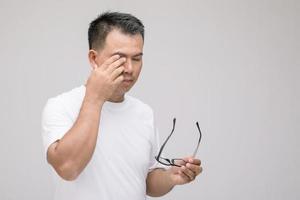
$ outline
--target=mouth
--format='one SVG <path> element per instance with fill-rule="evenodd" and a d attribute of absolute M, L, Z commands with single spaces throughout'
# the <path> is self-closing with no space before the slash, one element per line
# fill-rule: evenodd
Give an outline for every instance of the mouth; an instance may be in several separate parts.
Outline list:
<path fill-rule="evenodd" d="M 131 79 L 125 79 L 124 78 L 123 83 L 128 84 L 130 84 L 134 81 Z"/>

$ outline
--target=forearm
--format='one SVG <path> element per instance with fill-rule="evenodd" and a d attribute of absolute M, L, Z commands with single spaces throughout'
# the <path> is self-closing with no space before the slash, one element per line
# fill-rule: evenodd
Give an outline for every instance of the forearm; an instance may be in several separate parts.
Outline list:
<path fill-rule="evenodd" d="M 96 144 L 98 134 L 98 130 L 100 121 L 100 116 L 103 103 L 93 101 L 86 96 L 85 96 L 78 116 L 74 124 L 70 130 L 58 141 L 52 153 L 52 157 L 53 161 L 52 165 L 61 176 L 71 180 L 75 179 L 81 172 L 89 162 L 93 154 Z"/>
<path fill-rule="evenodd" d="M 157 197 L 165 195 L 167 193 L 172 190 L 172 189 L 175 185 L 171 179 L 170 173 L 168 170 L 162 169 L 156 169 L 152 171 L 148 173 L 148 174 L 146 182 L 147 188 L 147 195 L 154 197 Z"/>

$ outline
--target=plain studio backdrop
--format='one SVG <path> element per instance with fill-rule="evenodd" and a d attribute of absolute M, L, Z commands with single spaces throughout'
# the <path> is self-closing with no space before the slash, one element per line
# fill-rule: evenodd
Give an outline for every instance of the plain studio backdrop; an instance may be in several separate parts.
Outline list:
<path fill-rule="evenodd" d="M 47 99 L 85 83 L 90 71 L 87 56 L 88 49 L 87 36 L 88 25 L 100 12 L 109 10 L 132 13 L 144 22 L 146 29 L 143 70 L 139 80 L 130 93 L 154 108 L 162 142 L 171 131 L 173 117 L 177 117 L 177 126 L 173 137 L 165 150 L 168 156 L 175 157 L 190 155 L 196 145 L 197 133 L 195 122 L 199 121 L 203 134 L 202 142 L 197 156 L 202 160 L 204 170 L 195 182 L 187 185 L 175 187 L 172 192 L 158 199 L 168 200 L 195 199 L 216 200 L 220 199 L 233 200 L 247 199 L 300 200 L 300 126 L 300 95 L 300 45 L 300 3 L 296 0 L 256 0 L 158 1 L 95 1 L 80 1 L 0 0 L 0 87 L 2 94 L 0 100 L 1 111 L 0 142 L 0 200 L 52 200 L 54 187 L 44 155 L 41 134 L 41 113 Z"/>

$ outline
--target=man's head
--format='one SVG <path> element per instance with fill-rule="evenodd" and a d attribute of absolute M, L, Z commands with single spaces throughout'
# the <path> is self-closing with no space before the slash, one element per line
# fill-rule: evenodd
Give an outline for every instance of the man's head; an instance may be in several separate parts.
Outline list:
<path fill-rule="evenodd" d="M 105 40 L 108 34 L 109 33 L 114 29 L 118 30 L 124 34 L 129 35 L 133 35 L 140 34 L 144 40 L 144 27 L 141 21 L 135 17 L 131 15 L 126 13 L 110 12 L 105 12 L 92 21 L 89 28 L 88 33 L 89 49 L 91 50 L 92 49 L 97 50 L 103 48 L 105 44 Z"/>
<path fill-rule="evenodd" d="M 88 32 L 89 50 L 89 59 L 92 66 L 95 67 L 95 65 L 100 66 L 102 63 L 113 55 L 118 54 L 122 57 L 126 57 L 126 61 L 123 65 L 125 69 L 123 74 L 125 80 L 130 80 L 122 83 L 116 92 L 121 95 L 128 91 L 134 84 L 138 78 L 142 65 L 142 60 L 144 37 L 144 27 L 141 21 L 135 17 L 129 14 L 124 13 L 112 12 L 105 12 L 92 21 L 89 28 Z"/>

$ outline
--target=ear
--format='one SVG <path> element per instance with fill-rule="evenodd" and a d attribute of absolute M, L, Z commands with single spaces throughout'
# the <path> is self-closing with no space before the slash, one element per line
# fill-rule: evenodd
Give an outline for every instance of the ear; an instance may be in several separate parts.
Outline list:
<path fill-rule="evenodd" d="M 90 64 L 90 66 L 94 69 L 98 67 L 97 60 L 98 52 L 92 49 L 91 50 L 90 49 L 88 53 L 88 57 Z"/>

